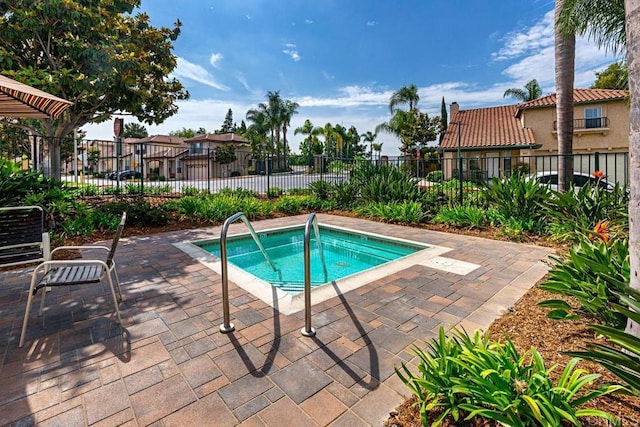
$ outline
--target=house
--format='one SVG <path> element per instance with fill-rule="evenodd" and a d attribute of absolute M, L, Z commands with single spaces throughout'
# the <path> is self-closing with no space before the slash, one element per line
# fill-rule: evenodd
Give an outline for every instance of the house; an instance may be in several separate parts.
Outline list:
<path fill-rule="evenodd" d="M 217 178 L 246 175 L 252 160 L 251 150 L 247 140 L 238 134 L 232 133 L 224 134 L 205 134 L 197 135 L 184 141 L 188 146 L 188 152 L 180 158 L 182 169 L 182 179 L 202 179 Z M 235 159 L 229 162 L 216 157 L 221 154 L 219 149 L 227 149 L 234 153 Z"/>
<path fill-rule="evenodd" d="M 135 161 L 132 165 L 132 169 L 142 169 L 145 178 L 162 177 L 169 179 L 175 179 L 182 176 L 182 172 L 180 162 L 180 158 L 188 153 L 189 146 L 184 142 L 185 138 L 175 136 L 161 135 L 154 135 L 140 139 L 127 139 L 125 142 L 135 147 L 133 150 Z"/>
<path fill-rule="evenodd" d="M 463 179 L 488 179 L 494 177 L 508 175 L 516 168 L 523 168 L 532 172 L 536 170 L 557 170 L 556 96 L 552 94 L 528 102 L 513 105 L 463 110 L 454 101 L 450 108 L 450 123 L 439 147 L 443 153 L 444 173 L 447 178 L 459 176 L 458 170 L 461 164 Z M 629 116 L 626 91 L 603 89 L 574 89 L 574 136 L 573 140 L 574 168 L 579 171 L 606 170 L 610 178 L 625 182 L 628 146 Z M 463 161 L 455 161 L 459 154 Z"/>

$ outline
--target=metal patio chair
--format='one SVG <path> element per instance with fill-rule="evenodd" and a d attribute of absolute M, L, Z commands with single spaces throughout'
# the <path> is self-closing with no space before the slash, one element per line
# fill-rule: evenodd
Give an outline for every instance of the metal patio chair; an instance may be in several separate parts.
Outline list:
<path fill-rule="evenodd" d="M 123 212 L 121 219 L 110 248 L 103 246 L 62 246 L 55 249 L 51 252 L 51 258 L 56 251 L 63 250 L 77 250 L 82 251 L 92 249 L 104 250 L 108 252 L 106 259 L 52 260 L 46 261 L 38 265 L 33 271 L 23 323 L 19 346 L 23 347 L 33 297 L 42 289 L 42 294 L 39 315 L 42 316 L 45 302 L 46 288 L 58 286 L 85 285 L 99 283 L 106 278 L 113 298 L 118 324 L 122 324 L 118 304 L 122 299 L 122 295 L 114 258 L 118 242 L 122 234 L 126 220 L 126 212 Z M 116 296 L 116 287 L 118 292 L 119 300 Z M 114 288 L 114 279 L 117 286 Z"/>

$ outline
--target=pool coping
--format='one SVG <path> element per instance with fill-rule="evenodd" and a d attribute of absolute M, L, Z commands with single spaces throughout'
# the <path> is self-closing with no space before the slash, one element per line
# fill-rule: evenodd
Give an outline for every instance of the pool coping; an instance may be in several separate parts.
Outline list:
<path fill-rule="evenodd" d="M 311 288 L 311 306 L 319 304 L 332 298 L 346 293 L 372 282 L 417 265 L 427 266 L 457 274 L 465 274 L 479 267 L 479 265 L 440 256 L 454 249 L 450 248 L 401 238 L 393 238 L 375 233 L 338 226 L 331 224 L 320 224 L 324 227 L 341 231 L 366 235 L 385 241 L 394 241 L 425 248 L 414 253 L 322 285 Z M 305 309 L 304 292 L 293 294 L 282 290 L 259 278 L 233 265 L 228 263 L 229 280 L 256 297 L 271 307 L 286 315 L 294 314 Z M 210 269 L 218 274 L 222 274 L 222 267 L 220 258 L 199 247 L 194 243 L 212 242 L 219 241 L 219 237 L 178 242 L 172 244 Z M 302 225 L 292 225 L 256 231 L 258 235 L 263 233 L 282 232 L 294 229 L 299 229 Z M 246 232 L 229 235 L 229 239 L 240 238 L 251 234 Z"/>

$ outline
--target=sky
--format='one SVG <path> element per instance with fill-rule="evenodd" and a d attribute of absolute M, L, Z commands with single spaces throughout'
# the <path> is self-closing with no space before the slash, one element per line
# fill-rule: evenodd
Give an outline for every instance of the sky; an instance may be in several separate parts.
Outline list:
<path fill-rule="evenodd" d="M 555 92 L 554 67 L 553 0 L 207 0 L 142 0 L 140 11 L 148 13 L 152 25 L 171 27 L 178 19 L 182 22 L 181 33 L 173 45 L 178 65 L 171 75 L 181 81 L 190 94 L 190 100 L 177 102 L 180 111 L 160 125 L 145 125 L 150 135 L 164 134 L 184 128 L 203 128 L 212 132 L 221 127 L 228 109 L 232 109 L 234 121 L 239 124 L 248 110 L 265 101 L 267 91 L 280 91 L 281 97 L 297 102 L 300 106 L 292 120 L 288 140 L 293 151 L 298 152 L 302 135 L 293 136 L 293 130 L 309 119 L 317 127 L 328 123 L 355 126 L 360 134 L 374 130 L 377 125 L 390 119 L 388 101 L 395 90 L 414 83 L 419 89 L 418 108 L 432 116 L 439 115 L 443 96 L 447 105 L 455 101 L 464 109 L 513 104 L 516 100 L 502 97 L 507 88 L 521 88 L 535 77 L 546 95 Z M 595 81 L 595 71 L 601 71 L 618 58 L 594 45 L 590 40 L 578 38 L 576 42 L 576 65 L 575 88 L 587 88 Z M 113 139 L 113 123 L 83 126 L 89 139 Z M 388 134 L 379 134 L 376 143 L 382 143 L 382 154 L 399 155 L 399 141 Z M 130 116 L 123 116 L 126 124 L 136 120 Z"/>

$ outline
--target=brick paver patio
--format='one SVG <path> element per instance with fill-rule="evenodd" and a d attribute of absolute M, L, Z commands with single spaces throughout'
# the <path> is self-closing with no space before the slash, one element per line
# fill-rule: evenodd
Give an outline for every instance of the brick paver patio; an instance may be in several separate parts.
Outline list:
<path fill-rule="evenodd" d="M 407 347 L 434 336 L 440 326 L 462 325 L 468 330 L 487 326 L 527 291 L 548 270 L 542 261 L 551 253 L 550 249 L 319 214 L 320 222 L 452 248 L 440 256 L 481 266 L 466 275 L 418 264 L 313 306 L 313 325 L 318 334 L 312 338 L 301 336 L 305 312 L 285 316 L 236 285 L 230 282 L 231 318 L 237 331 L 223 335 L 218 329 L 222 321 L 221 277 L 177 248 L 172 243 L 220 236 L 220 227 L 159 234 L 123 239 L 116 255 L 125 301 L 120 305 L 124 323 L 122 330 L 116 323 L 107 286 L 57 288 L 48 294 L 43 326 L 35 306 L 29 324 L 27 341 L 23 349 L 17 347 L 31 268 L 0 272 L 0 425 L 77 426 L 151 425 L 272 426 L 380 426 L 409 393 L 394 373 L 393 367 L 414 358 Z M 305 215 L 254 222 L 256 230 L 305 223 Z M 235 224 L 229 233 L 246 231 L 241 224 Z"/>

